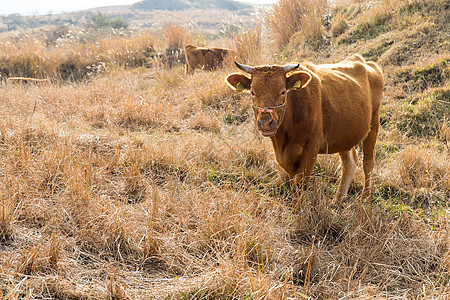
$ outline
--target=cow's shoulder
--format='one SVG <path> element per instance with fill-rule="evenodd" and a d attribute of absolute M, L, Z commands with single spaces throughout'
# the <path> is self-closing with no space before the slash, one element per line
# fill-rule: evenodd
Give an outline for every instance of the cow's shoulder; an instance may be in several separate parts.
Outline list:
<path fill-rule="evenodd" d="M 342 61 L 342 63 L 347 62 L 355 62 L 366 63 L 366 61 L 361 55 L 357 54 L 353 54 L 352 56 L 348 57 Z"/>
<path fill-rule="evenodd" d="M 367 77 L 368 67 L 365 63 L 358 61 L 348 61 L 346 60 L 336 64 L 330 64 L 318 65 L 314 70 L 317 76 L 323 80 L 327 80 L 327 78 L 331 78 L 334 81 L 339 81 L 356 80 L 354 81 L 366 80 Z"/>
<path fill-rule="evenodd" d="M 185 46 L 185 50 L 193 50 L 197 48 L 197 47 L 191 44 L 188 44 Z"/>

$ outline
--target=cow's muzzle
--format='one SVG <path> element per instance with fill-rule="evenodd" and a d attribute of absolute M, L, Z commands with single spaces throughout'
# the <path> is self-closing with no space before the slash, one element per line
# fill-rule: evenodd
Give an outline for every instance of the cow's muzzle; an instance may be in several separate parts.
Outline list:
<path fill-rule="evenodd" d="M 276 134 L 277 127 L 276 124 L 272 109 L 264 109 L 260 108 L 262 109 L 258 109 L 257 118 L 256 116 L 258 128 L 264 136 L 272 136 Z"/>
<path fill-rule="evenodd" d="M 283 104 L 275 106 L 269 107 L 265 107 L 253 106 L 255 112 L 257 123 L 258 128 L 262 135 L 269 137 L 274 136 L 277 132 L 277 131 L 283 120 L 285 112 L 286 100 Z M 274 116 L 274 110 L 279 108 L 283 109 L 280 120 L 277 120 Z"/>

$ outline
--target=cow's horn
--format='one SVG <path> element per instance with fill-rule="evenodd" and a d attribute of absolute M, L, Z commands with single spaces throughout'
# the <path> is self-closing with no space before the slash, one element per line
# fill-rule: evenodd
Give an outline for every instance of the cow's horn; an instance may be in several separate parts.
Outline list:
<path fill-rule="evenodd" d="M 247 73 L 251 74 L 253 70 L 253 68 L 251 66 L 239 64 L 239 63 L 235 61 L 236 66 L 241 70 Z"/>
<path fill-rule="evenodd" d="M 283 68 L 286 73 L 294 70 L 298 68 L 299 66 L 299 64 L 286 64 L 288 65 L 284 65 Z"/>

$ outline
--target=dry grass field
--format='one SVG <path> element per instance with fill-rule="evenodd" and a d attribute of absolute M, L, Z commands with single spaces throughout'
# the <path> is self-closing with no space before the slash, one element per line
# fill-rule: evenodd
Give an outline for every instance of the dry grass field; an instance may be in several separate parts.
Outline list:
<path fill-rule="evenodd" d="M 319 28 L 310 36 L 300 27 L 294 30 L 289 40 L 267 22 L 266 34 L 277 45 L 270 44 L 259 26 L 255 31 L 243 32 L 230 43 L 248 61 L 272 63 L 308 59 L 317 63 L 338 61 L 355 52 L 381 64 L 384 68 L 386 83 L 382 112 L 382 127 L 377 144 L 376 175 L 373 203 L 360 203 L 363 177 L 362 166 L 358 166 L 345 206 L 337 208 L 330 206 L 340 175 L 340 161 L 337 155 L 321 156 L 314 170 L 311 188 L 301 196 L 303 204 L 299 212 L 293 213 L 292 196 L 287 176 L 276 163 L 270 140 L 256 133 L 248 95 L 234 93 L 223 83 L 227 73 L 236 71 L 232 64 L 213 72 L 198 71 L 188 76 L 181 65 L 169 69 L 162 64 L 131 64 L 137 58 L 145 60 L 144 50 L 158 42 L 146 34 L 81 44 L 62 40 L 56 45 L 45 45 L 40 41 L 0 41 L 0 69 L 12 76 L 32 76 L 51 79 L 47 84 L 3 84 L 0 90 L 0 299 L 450 299 L 450 216 L 448 202 L 450 198 L 450 110 L 449 67 L 450 59 L 448 2 L 436 1 L 396 1 L 376 3 L 348 3 L 331 8 L 333 24 L 329 30 Z M 281 0 L 267 18 L 272 19 L 293 1 Z M 60 69 L 60 62 L 73 62 L 72 69 Z M 19 74 L 14 64 L 23 67 L 25 74 Z"/>

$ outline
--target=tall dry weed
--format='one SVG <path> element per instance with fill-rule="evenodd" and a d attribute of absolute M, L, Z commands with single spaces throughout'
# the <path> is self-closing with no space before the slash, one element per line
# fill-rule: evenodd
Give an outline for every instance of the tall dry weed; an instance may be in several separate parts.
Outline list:
<path fill-rule="evenodd" d="M 0 209 L 0 241 L 7 241 L 12 237 L 13 233 L 13 224 L 15 220 L 14 213 L 16 205 L 7 195 L 6 191 L 2 191 Z"/>
<path fill-rule="evenodd" d="M 337 37 L 343 34 L 349 27 L 348 21 L 346 16 L 341 12 L 340 11 L 336 13 L 338 14 L 333 15 L 332 26 L 331 24 L 330 30 L 332 34 L 332 36 L 336 38 Z"/>
<path fill-rule="evenodd" d="M 322 19 L 328 7 L 327 1 L 319 0 L 304 0 L 300 1 L 294 0 L 281 0 L 273 5 L 272 9 L 267 12 L 265 16 L 266 23 L 269 29 L 269 34 L 275 42 L 275 46 L 278 51 L 283 50 L 289 43 L 294 35 L 297 34 L 295 46 L 301 45 L 301 41 L 314 45 L 321 41 L 323 32 L 322 25 Z"/>
<path fill-rule="evenodd" d="M 166 25 L 163 29 L 163 34 L 167 43 L 168 47 L 168 49 L 182 49 L 190 40 L 191 39 L 188 33 L 186 33 L 186 30 L 180 26 L 179 25 L 169 24 L 170 25 Z"/>
<path fill-rule="evenodd" d="M 60 261 L 63 257 L 64 252 L 61 238 L 54 234 L 46 241 L 42 240 L 38 241 L 37 245 L 32 246 L 24 250 L 17 264 L 17 272 L 28 275 L 33 275 L 46 274 L 58 272 Z"/>
<path fill-rule="evenodd" d="M 440 159 L 442 156 L 433 151 L 409 147 L 399 153 L 399 178 L 403 186 L 407 186 L 411 189 L 420 189 L 425 188 L 430 189 L 434 189 L 438 187 L 447 193 L 450 193 L 450 178 L 448 175 L 450 171 L 450 162 L 444 158 Z"/>
<path fill-rule="evenodd" d="M 230 48 L 234 49 L 237 53 L 239 61 L 242 63 L 249 63 L 255 65 L 262 63 L 262 29 L 260 24 L 257 24 L 256 27 L 245 32 L 239 33 L 233 36 L 229 43 L 231 44 Z"/>

